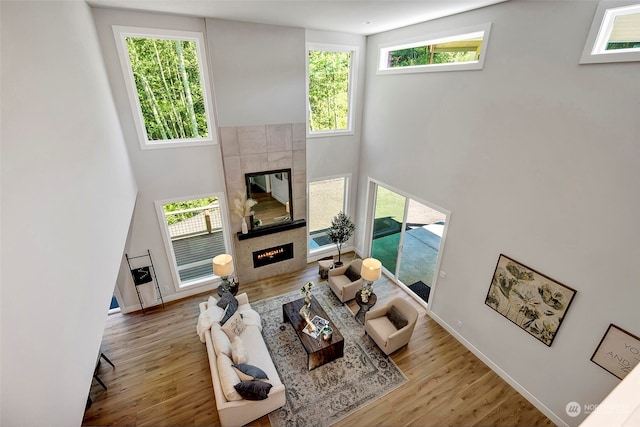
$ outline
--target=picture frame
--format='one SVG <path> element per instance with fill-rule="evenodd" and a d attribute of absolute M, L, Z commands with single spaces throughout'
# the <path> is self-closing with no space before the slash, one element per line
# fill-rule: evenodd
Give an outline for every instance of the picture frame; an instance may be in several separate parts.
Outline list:
<path fill-rule="evenodd" d="M 501 253 L 498 260 L 485 301 L 486 305 L 494 310 L 546 345 L 551 346 L 577 291 Z"/>
<path fill-rule="evenodd" d="M 610 324 L 593 354 L 590 360 L 618 378 L 622 380 L 640 361 L 640 338 L 633 334 L 613 324 Z"/>

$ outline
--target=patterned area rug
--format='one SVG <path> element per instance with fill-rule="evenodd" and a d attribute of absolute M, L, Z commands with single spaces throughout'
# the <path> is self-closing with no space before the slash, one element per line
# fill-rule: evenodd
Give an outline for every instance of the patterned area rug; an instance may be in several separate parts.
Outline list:
<path fill-rule="evenodd" d="M 269 414 L 272 427 L 289 426 L 328 426 L 345 417 L 359 408 L 388 393 L 406 382 L 407 378 L 392 360 L 386 356 L 364 332 L 363 326 L 356 321 L 351 311 L 336 298 L 325 282 L 312 287 L 312 294 L 341 332 L 345 341 L 343 357 L 310 371 L 307 370 L 307 355 L 290 323 L 283 323 L 282 304 L 304 297 L 298 290 L 276 297 L 252 303 L 252 307 L 261 315 L 263 326 L 263 335 L 275 365 L 286 388 L 287 403 L 284 407 Z"/>

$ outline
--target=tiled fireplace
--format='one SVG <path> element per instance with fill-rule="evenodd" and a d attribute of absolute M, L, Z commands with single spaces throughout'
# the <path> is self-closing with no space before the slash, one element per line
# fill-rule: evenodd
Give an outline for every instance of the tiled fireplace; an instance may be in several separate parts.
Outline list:
<path fill-rule="evenodd" d="M 236 273 L 241 284 L 305 268 L 307 251 L 306 212 L 306 144 L 305 123 L 288 124 L 228 127 L 221 128 L 221 142 L 228 201 L 228 206 L 233 206 L 233 201 L 239 191 L 245 191 L 245 174 L 291 168 L 293 226 L 271 230 L 267 233 L 251 233 L 244 235 L 238 235 L 234 237 Z M 270 261 L 277 258 L 276 262 L 254 264 L 254 254 L 261 251 L 278 252 Z M 241 228 L 241 219 L 231 214 L 232 227 L 238 232 Z M 282 256 L 287 251 L 286 257 Z"/>
<path fill-rule="evenodd" d="M 257 268 L 288 260 L 293 258 L 293 243 L 287 243 L 270 248 L 259 250 L 253 252 L 253 267 Z"/>

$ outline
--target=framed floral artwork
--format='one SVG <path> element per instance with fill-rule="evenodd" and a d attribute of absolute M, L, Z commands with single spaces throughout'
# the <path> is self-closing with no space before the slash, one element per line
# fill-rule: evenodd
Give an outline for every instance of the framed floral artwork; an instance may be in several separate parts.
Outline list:
<path fill-rule="evenodd" d="M 576 291 L 504 255 L 500 254 L 486 298 L 485 304 L 499 313 L 540 341 L 550 347 L 575 295 Z"/>

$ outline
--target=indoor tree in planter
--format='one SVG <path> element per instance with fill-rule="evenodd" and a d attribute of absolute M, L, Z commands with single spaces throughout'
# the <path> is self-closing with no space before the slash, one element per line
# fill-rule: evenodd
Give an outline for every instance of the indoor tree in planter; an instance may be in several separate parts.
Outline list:
<path fill-rule="evenodd" d="M 342 265 L 341 258 L 341 253 L 342 245 L 351 238 L 355 230 L 355 225 L 351 218 L 341 211 L 331 220 L 331 226 L 327 231 L 327 235 L 337 247 L 338 251 L 338 261 L 334 264 L 338 266 Z"/>

